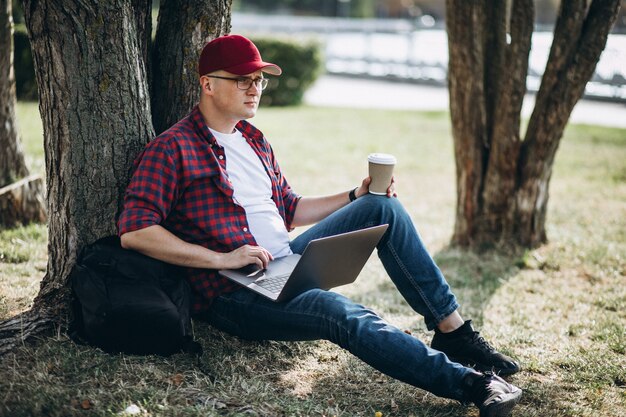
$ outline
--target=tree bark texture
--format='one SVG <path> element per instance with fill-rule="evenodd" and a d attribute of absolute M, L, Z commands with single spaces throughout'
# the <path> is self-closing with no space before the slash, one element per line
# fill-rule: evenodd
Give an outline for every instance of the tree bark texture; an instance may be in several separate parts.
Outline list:
<path fill-rule="evenodd" d="M 579 0 L 562 2 L 550 55 L 526 134 L 522 141 L 520 130 L 520 117 L 525 88 L 534 16 L 532 0 L 510 0 L 506 2 L 491 2 L 484 0 L 447 0 L 447 25 L 449 48 L 449 78 L 450 105 L 457 171 L 457 209 L 453 243 L 465 246 L 503 243 L 534 247 L 546 241 L 545 225 L 549 183 L 555 155 L 566 124 L 575 104 L 582 96 L 586 84 L 592 75 L 619 9 L 620 0 Z"/>
<path fill-rule="evenodd" d="M 198 57 L 203 46 L 212 39 L 229 33 L 231 28 L 230 11 L 232 0 L 161 0 L 157 30 L 152 56 L 152 73 L 153 79 L 151 91 L 153 124 L 158 135 L 189 113 L 198 100 L 199 86 L 197 68 Z"/>
<path fill-rule="evenodd" d="M 0 0 L 0 187 L 5 186 L 29 174 L 21 147 L 18 132 L 15 114 L 16 98 L 14 69 L 13 62 L 13 34 L 12 5 L 11 0 Z"/>
<path fill-rule="evenodd" d="M 139 27 L 146 20 L 136 13 L 137 0 L 122 0 L 69 2 L 24 0 L 24 12 L 34 58 L 44 131 L 49 217 L 49 257 L 46 274 L 33 307 L 34 311 L 61 321 L 66 317 L 70 291 L 68 278 L 79 251 L 84 245 L 106 235 L 115 233 L 115 217 L 121 202 L 134 158 L 153 135 L 144 53 L 145 27 Z"/>

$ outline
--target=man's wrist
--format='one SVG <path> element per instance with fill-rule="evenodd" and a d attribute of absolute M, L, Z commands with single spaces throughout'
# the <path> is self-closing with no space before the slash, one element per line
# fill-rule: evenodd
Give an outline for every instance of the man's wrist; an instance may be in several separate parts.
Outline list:
<path fill-rule="evenodd" d="M 355 188 L 349 192 L 349 198 L 350 202 L 352 202 L 356 200 L 357 198 L 356 194 L 356 190 L 359 188 L 357 187 Z"/>

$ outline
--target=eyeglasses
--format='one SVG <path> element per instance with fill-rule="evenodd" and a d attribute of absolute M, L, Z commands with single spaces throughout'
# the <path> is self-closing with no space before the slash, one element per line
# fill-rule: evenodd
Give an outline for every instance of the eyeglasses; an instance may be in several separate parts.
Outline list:
<path fill-rule="evenodd" d="M 236 77 L 238 78 L 220 76 L 214 75 L 206 75 L 207 77 L 212 78 L 223 79 L 227 80 L 236 81 L 238 89 L 243 90 L 247 90 L 252 86 L 253 82 L 257 88 L 262 91 L 267 87 L 269 79 L 260 77 L 255 79 L 248 77 Z"/>

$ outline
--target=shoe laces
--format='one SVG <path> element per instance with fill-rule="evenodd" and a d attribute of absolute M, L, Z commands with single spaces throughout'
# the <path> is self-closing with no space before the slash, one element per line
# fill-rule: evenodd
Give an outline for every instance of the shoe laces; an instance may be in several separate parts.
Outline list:
<path fill-rule="evenodd" d="M 496 348 L 492 347 L 482 336 L 481 337 L 478 331 L 474 331 L 471 336 L 470 342 L 475 345 L 477 345 L 481 347 L 481 348 L 490 352 L 494 352 Z"/>

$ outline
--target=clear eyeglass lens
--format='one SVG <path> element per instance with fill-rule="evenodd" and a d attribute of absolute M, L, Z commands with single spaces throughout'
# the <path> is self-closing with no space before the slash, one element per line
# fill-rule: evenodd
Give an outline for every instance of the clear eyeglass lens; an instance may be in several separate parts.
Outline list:
<path fill-rule="evenodd" d="M 248 90 L 252 85 L 252 83 L 255 83 L 256 87 L 261 90 L 263 90 L 267 87 L 268 83 L 268 79 L 264 78 L 250 79 L 252 78 L 245 78 L 237 80 L 237 85 L 239 89 L 244 90 Z"/>

